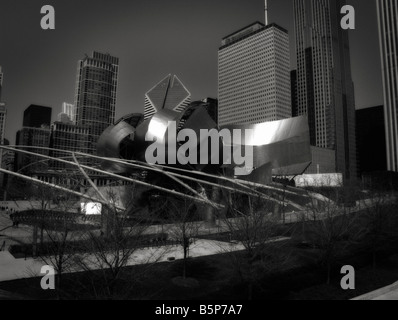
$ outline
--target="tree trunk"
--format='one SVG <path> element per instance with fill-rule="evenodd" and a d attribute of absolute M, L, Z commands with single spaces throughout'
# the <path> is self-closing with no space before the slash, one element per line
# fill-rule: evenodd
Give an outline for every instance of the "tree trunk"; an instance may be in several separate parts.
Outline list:
<path fill-rule="evenodd" d="M 327 264 L 327 285 L 330 285 L 331 271 L 331 266 L 329 262 Z"/>
<path fill-rule="evenodd" d="M 185 280 L 186 276 L 186 268 L 187 252 L 187 248 L 185 244 L 185 240 L 186 241 L 184 237 L 184 252 L 183 267 L 183 277 Z"/>
<path fill-rule="evenodd" d="M 216 223 L 216 218 L 217 214 L 216 209 L 209 205 L 206 205 L 205 214 L 205 221 L 209 224 L 214 226 Z M 214 203 L 218 203 L 220 199 L 219 189 L 216 187 L 212 187 L 211 192 L 210 200 Z"/>
<path fill-rule="evenodd" d="M 252 300 L 253 296 L 253 286 L 254 278 L 252 264 L 252 259 L 253 255 L 251 254 L 249 254 L 248 269 L 249 282 L 248 285 L 248 300 Z"/>
<path fill-rule="evenodd" d="M 37 257 L 37 250 L 38 234 L 38 226 L 36 225 L 34 225 L 33 230 L 33 236 L 32 249 L 32 253 L 33 257 Z"/>
<path fill-rule="evenodd" d="M 286 197 L 285 192 L 286 188 L 286 184 L 284 184 L 283 194 L 282 201 L 282 214 L 283 224 L 286 224 L 286 220 L 285 205 L 285 199 Z"/>
<path fill-rule="evenodd" d="M 252 300 L 253 290 L 253 284 L 251 280 L 250 279 L 248 286 L 248 300 Z"/>
<path fill-rule="evenodd" d="M 56 279 L 57 279 L 56 286 L 57 299 L 60 300 L 61 298 L 61 293 L 60 295 L 61 290 L 62 278 L 63 269 L 62 271 L 63 265 L 62 267 L 62 262 L 60 262 L 58 263 L 57 274 L 58 272 Z"/>
<path fill-rule="evenodd" d="M 372 263 L 373 271 L 377 270 L 376 269 L 376 267 L 377 261 L 376 263 L 377 258 L 376 256 L 377 254 L 375 249 L 373 250 L 372 259 Z"/>
<path fill-rule="evenodd" d="M 44 228 L 42 224 L 41 226 L 40 241 L 40 250 L 42 253 L 43 246 L 44 232 Z"/>

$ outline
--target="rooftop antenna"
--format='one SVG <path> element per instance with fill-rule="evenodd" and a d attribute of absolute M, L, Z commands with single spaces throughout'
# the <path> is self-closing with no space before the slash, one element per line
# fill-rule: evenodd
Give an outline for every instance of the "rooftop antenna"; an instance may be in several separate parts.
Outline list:
<path fill-rule="evenodd" d="M 267 27 L 268 23 L 268 2 L 269 1 L 265 0 L 265 24 Z"/>

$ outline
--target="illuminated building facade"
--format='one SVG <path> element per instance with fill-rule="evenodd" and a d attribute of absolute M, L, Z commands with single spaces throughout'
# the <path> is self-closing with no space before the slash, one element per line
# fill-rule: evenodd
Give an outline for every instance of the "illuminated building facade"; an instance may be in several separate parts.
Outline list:
<path fill-rule="evenodd" d="M 263 25 L 259 21 L 224 38 L 218 52 L 218 100 L 218 121 L 220 126 L 231 124 L 252 124 L 289 118 L 292 116 L 291 105 L 290 70 L 289 36 L 286 30 L 276 24 Z"/>

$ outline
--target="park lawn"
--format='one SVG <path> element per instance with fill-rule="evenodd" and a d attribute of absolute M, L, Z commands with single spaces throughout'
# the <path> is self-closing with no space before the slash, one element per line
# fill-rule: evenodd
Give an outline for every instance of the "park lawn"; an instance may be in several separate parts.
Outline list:
<path fill-rule="evenodd" d="M 324 270 L 314 264 L 316 249 L 297 248 L 297 242 L 290 240 L 286 244 L 279 254 L 290 253 L 288 263 L 278 270 L 274 271 L 259 278 L 253 290 L 253 300 L 347 300 L 375 290 L 398 281 L 398 264 L 397 251 L 386 254 L 380 260 L 375 271 L 371 266 L 371 260 L 363 249 L 356 255 L 342 257 L 334 269 L 331 284 L 326 286 Z M 218 255 L 188 259 L 187 277 L 195 279 L 199 287 L 183 287 L 173 280 L 182 275 L 182 261 L 164 262 L 147 267 L 141 266 L 126 267 L 125 279 L 136 279 L 133 285 L 125 289 L 125 284 L 122 280 L 120 286 L 122 295 L 115 294 L 114 299 L 151 300 L 241 300 L 247 299 L 246 284 L 241 282 L 228 254 L 218 254 Z M 40 278 L 28 278 L 0 283 L 0 289 L 32 299 L 45 300 L 58 298 L 53 291 L 40 289 Z M 67 294 L 60 296 L 64 299 L 95 299 L 94 295 L 85 288 L 90 287 L 89 278 L 84 272 L 74 274 L 65 274 L 63 280 L 63 289 Z M 352 264 L 356 270 L 356 290 L 341 290 L 339 268 L 345 264 Z"/>

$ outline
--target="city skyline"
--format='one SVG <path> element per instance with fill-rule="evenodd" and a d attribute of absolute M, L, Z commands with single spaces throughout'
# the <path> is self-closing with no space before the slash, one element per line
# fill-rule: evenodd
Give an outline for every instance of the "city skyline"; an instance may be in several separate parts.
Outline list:
<path fill-rule="evenodd" d="M 71 2 L 50 1 L 56 12 L 56 30 L 44 31 L 40 29 L 40 9 L 43 4 L 36 0 L 16 7 L 9 1 L 4 1 L 0 13 L 0 42 L 2 46 L 0 53 L 0 64 L 3 68 L 4 76 L 3 100 L 7 103 L 9 118 L 5 135 L 13 144 L 16 130 L 22 127 L 22 112 L 29 105 L 34 103 L 53 107 L 53 115 L 58 115 L 63 101 L 73 101 L 75 73 L 75 63 L 85 53 L 97 50 L 120 58 L 120 74 L 116 118 L 128 113 L 143 112 L 145 92 L 159 79 L 170 73 L 178 74 L 192 93 L 192 100 L 199 100 L 208 97 L 218 98 L 217 85 L 217 53 L 220 41 L 225 35 L 253 22 L 264 20 L 264 1 L 229 1 L 220 0 L 215 3 L 208 1 L 198 2 L 176 1 L 148 2 L 138 1 L 133 4 L 96 2 L 93 10 L 86 14 L 94 2 L 86 1 L 78 6 Z M 366 107 L 382 103 L 380 59 L 377 47 L 364 50 L 370 40 L 378 45 L 375 3 L 370 1 L 365 3 L 357 1 L 347 1 L 356 8 L 357 29 L 350 32 L 353 66 L 353 78 L 355 85 L 357 108 Z M 293 34 L 293 1 L 269 1 L 269 23 L 275 22 L 288 30 L 291 38 Z M 291 56 L 291 69 L 295 68 L 295 46 L 293 40 L 290 46 Z M 101 26 L 93 22 L 108 17 Z M 29 59 L 24 59 L 24 54 L 29 47 Z M 23 19 L 24 23 L 18 24 L 19 19 Z M 18 20 L 14 17 L 18 11 Z"/>
<path fill-rule="evenodd" d="M 201 300 L 255 301 L 294 300 L 398 300 L 398 285 L 389 285 L 397 275 L 398 203 L 398 0 L 136 0 L 132 1 L 78 0 L 18 1 L 0 0 L 0 300 L 133 300 L 172 301 L 147 309 L 150 315 L 240 315 L 246 304 L 204 305 Z M 173 301 L 199 301 L 199 306 L 175 307 Z"/>

